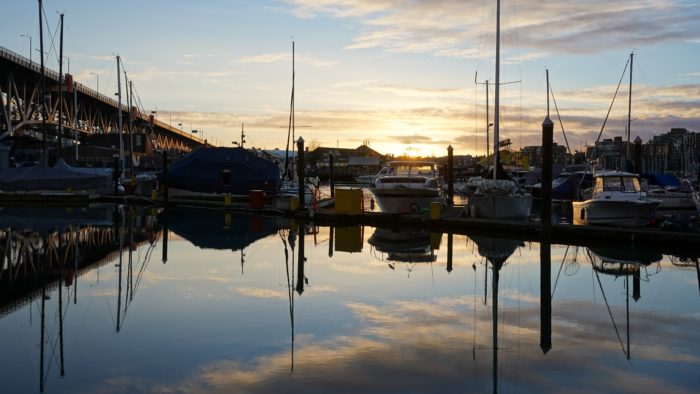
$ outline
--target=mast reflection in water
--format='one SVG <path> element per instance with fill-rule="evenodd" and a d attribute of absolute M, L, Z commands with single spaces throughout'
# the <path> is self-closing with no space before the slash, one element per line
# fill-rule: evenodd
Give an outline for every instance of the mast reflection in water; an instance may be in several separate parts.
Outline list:
<path fill-rule="evenodd" d="M 231 212 L 174 210 L 164 212 L 105 206 L 86 210 L 22 211 L 0 210 L 0 246 L 3 258 L 0 273 L 0 331 L 2 392 L 291 392 L 398 392 L 633 392 L 696 391 L 700 336 L 698 311 L 699 269 L 693 250 L 673 255 L 615 245 L 611 248 L 540 244 L 475 235 L 441 234 L 412 229 L 398 231 L 360 227 L 328 228 L 284 218 L 237 215 Z"/>

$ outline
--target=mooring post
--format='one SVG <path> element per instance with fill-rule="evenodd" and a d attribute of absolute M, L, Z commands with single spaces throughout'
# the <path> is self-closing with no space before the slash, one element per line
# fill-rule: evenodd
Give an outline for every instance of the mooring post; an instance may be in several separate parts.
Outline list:
<path fill-rule="evenodd" d="M 304 149 L 304 139 L 300 136 L 297 142 L 297 153 L 298 157 L 297 160 L 298 182 L 298 190 L 299 206 L 299 210 L 305 210 L 305 176 L 304 172 L 305 168 L 305 162 L 304 158 L 305 154 Z"/>
<path fill-rule="evenodd" d="M 447 265 L 446 269 L 448 273 L 452 272 L 453 268 L 453 235 L 452 233 L 448 233 L 447 244 Z"/>
<path fill-rule="evenodd" d="M 169 227 L 169 221 L 167 207 L 163 212 L 163 238 L 162 257 L 162 261 L 164 265 L 167 261 L 168 257 L 168 249 Z"/>
<path fill-rule="evenodd" d="M 638 135 L 635 139 L 634 144 L 634 153 L 635 167 L 635 171 L 638 175 L 642 173 L 642 140 Z"/>
<path fill-rule="evenodd" d="M 634 272 L 633 277 L 633 298 L 636 303 L 641 297 L 640 280 L 640 271 L 638 270 Z"/>
<path fill-rule="evenodd" d="M 552 348 L 551 339 L 551 242 L 549 233 L 543 233 L 541 237 L 540 246 L 540 327 L 540 348 L 545 354 Z"/>
<path fill-rule="evenodd" d="M 330 190 L 330 194 L 331 198 L 335 198 L 334 175 L 334 157 L 333 153 L 329 153 L 329 174 Z"/>
<path fill-rule="evenodd" d="M 541 228 L 543 232 L 549 233 L 551 226 L 551 192 L 552 180 L 553 144 L 553 124 L 548 115 L 542 123 L 542 174 L 541 178 L 542 190 Z"/>
<path fill-rule="evenodd" d="M 304 290 L 305 278 L 304 270 L 305 258 L 305 247 L 304 243 L 305 229 L 305 223 L 299 223 L 298 229 L 299 233 L 298 248 L 298 262 L 297 283 L 295 289 L 300 296 Z"/>
<path fill-rule="evenodd" d="M 330 230 L 329 241 L 328 256 L 331 257 L 333 256 L 334 236 L 334 227 L 332 226 L 329 227 Z"/>
<path fill-rule="evenodd" d="M 448 204 L 453 206 L 454 202 L 454 165 L 453 152 L 453 148 L 450 144 L 447 149 L 448 151 L 447 175 L 448 189 Z"/>
<path fill-rule="evenodd" d="M 168 152 L 164 150 L 162 152 L 162 157 L 163 161 L 162 165 L 163 169 L 163 183 L 164 203 L 166 206 L 169 202 L 168 179 Z"/>

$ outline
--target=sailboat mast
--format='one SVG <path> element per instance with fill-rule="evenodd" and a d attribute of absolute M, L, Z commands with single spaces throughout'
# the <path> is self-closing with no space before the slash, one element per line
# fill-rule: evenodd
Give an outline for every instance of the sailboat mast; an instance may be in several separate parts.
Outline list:
<path fill-rule="evenodd" d="M 630 73 L 629 84 L 628 105 L 628 109 L 627 132 L 626 157 L 627 162 L 630 160 L 630 145 L 631 123 L 632 97 L 633 65 L 633 57 L 634 53 L 632 51 L 630 54 Z M 639 171 L 639 169 L 636 170 Z"/>
<path fill-rule="evenodd" d="M 56 150 L 57 158 L 61 158 L 62 156 L 63 123 L 63 95 L 64 90 L 63 63 L 63 45 L 64 15 L 62 12 L 60 15 L 60 36 L 59 71 L 59 103 L 58 130 L 58 134 Z"/>
<path fill-rule="evenodd" d="M 547 115 L 548 119 L 550 115 L 550 104 L 549 79 L 549 72 L 547 68 L 546 70 L 546 79 L 547 99 Z"/>
<path fill-rule="evenodd" d="M 489 81 L 487 80 L 485 81 L 486 95 L 486 126 L 487 124 L 486 133 L 486 157 L 488 161 L 489 149 L 489 137 L 490 139 L 489 132 L 490 125 L 489 106 Z"/>
<path fill-rule="evenodd" d="M 495 72 L 495 101 L 494 108 L 495 106 L 494 115 L 494 159 L 493 180 L 497 179 L 497 171 L 499 160 L 499 145 L 498 147 L 499 136 L 500 96 L 499 89 L 500 91 L 500 7 L 500 0 L 497 0 L 496 31 L 496 49 Z"/>
<path fill-rule="evenodd" d="M 38 0 L 39 10 L 39 22 L 40 44 L 40 71 L 41 75 L 40 80 L 40 88 L 42 107 L 42 142 L 43 146 L 42 153 L 42 158 L 41 162 L 43 167 L 47 167 L 49 162 L 48 157 L 48 148 L 46 119 L 48 115 L 47 106 L 45 79 L 44 49 L 43 40 L 43 4 L 42 0 Z"/>
<path fill-rule="evenodd" d="M 292 59 L 292 88 L 291 111 L 291 119 L 292 141 L 292 146 L 293 158 L 295 164 L 296 162 L 294 155 L 296 138 L 295 140 L 295 104 L 294 100 L 295 92 L 295 43 L 293 40 L 292 45 L 293 54 Z"/>
<path fill-rule="evenodd" d="M 116 56 L 117 64 L 117 68 L 118 90 L 117 94 L 118 98 L 118 123 L 119 145 L 119 156 L 120 168 L 122 176 L 123 176 L 125 168 L 124 167 L 124 150 L 122 134 L 123 130 L 122 119 L 122 102 L 121 100 L 122 96 L 121 89 L 121 85 L 120 56 L 118 55 Z"/>

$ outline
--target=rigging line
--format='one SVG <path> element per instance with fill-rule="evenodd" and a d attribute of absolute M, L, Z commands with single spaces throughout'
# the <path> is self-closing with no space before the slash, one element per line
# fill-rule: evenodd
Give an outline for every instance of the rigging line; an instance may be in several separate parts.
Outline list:
<path fill-rule="evenodd" d="M 623 354 L 627 355 L 624 344 L 621 338 L 618 328 L 616 324 L 609 305 L 607 299 L 606 295 L 602 286 L 598 272 L 593 269 L 593 271 L 597 279 L 603 297 L 606 305 L 607 310 L 612 322 L 617 336 L 622 348 Z M 593 267 L 593 261 L 589 251 L 588 255 Z"/>
<path fill-rule="evenodd" d="M 565 141 L 569 155 L 571 155 L 571 152 L 567 137 L 564 128 L 558 108 L 556 100 L 554 96 L 553 90 L 550 83 L 549 88 L 549 90 L 554 104 L 557 115 L 560 125 Z"/>
<path fill-rule="evenodd" d="M 606 115 L 600 131 L 596 139 L 593 151 L 590 158 L 593 158 L 597 152 L 597 145 L 604 130 L 604 128 L 607 122 L 614 103 L 620 88 L 621 84 L 623 81 L 627 68 L 629 65 L 629 57 L 622 72 L 620 80 L 618 84 L 612 101 L 609 107 L 608 111 Z"/>
<path fill-rule="evenodd" d="M 555 281 L 552 291 L 551 296 L 553 299 L 555 293 L 562 269 L 569 250 L 570 245 L 567 245 L 567 247 L 564 255 L 559 269 Z"/>

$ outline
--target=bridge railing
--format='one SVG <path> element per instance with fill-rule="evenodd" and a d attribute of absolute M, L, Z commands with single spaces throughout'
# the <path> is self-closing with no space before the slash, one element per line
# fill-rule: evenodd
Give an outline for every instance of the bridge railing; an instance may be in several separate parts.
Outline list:
<path fill-rule="evenodd" d="M 0 45 L 0 57 L 20 65 L 37 73 L 41 74 L 41 65 L 17 53 Z M 119 108 L 119 103 L 112 98 L 96 91 L 79 82 L 74 82 L 74 87 L 78 92 L 91 97 L 115 108 L 115 110 Z M 173 127 L 156 119 L 153 125 L 167 130 L 172 133 L 177 134 L 185 138 L 197 141 L 203 143 L 202 139 L 191 135 L 179 129 Z M 56 83 L 59 83 L 59 73 L 46 67 L 44 73 L 46 77 L 52 80 Z M 139 111 L 138 118 L 144 121 L 150 121 L 149 117 Z M 129 107 L 125 104 L 121 104 L 121 110 L 129 113 Z"/>

